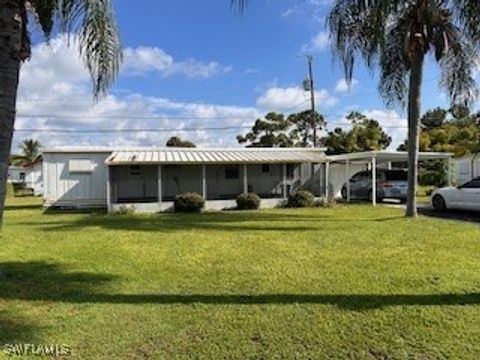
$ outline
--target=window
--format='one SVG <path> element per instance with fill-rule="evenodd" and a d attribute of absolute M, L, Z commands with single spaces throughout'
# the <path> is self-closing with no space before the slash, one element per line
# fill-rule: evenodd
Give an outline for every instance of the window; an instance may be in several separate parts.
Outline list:
<path fill-rule="evenodd" d="M 270 172 L 270 168 L 269 164 L 263 164 L 262 163 L 261 168 L 262 173 L 268 173 Z"/>
<path fill-rule="evenodd" d="M 135 176 L 140 176 L 141 174 L 140 166 L 136 166 L 137 165 L 133 166 L 130 166 L 130 175 Z"/>
<path fill-rule="evenodd" d="M 463 189 L 480 189 L 480 179 L 475 179 L 471 181 L 466 183 L 459 188 Z"/>
<path fill-rule="evenodd" d="M 293 164 L 287 164 L 287 178 L 289 179 L 293 179 L 295 175 L 295 165 Z"/>
<path fill-rule="evenodd" d="M 406 171 L 400 170 L 389 170 L 385 172 L 387 182 L 388 181 L 407 181 L 407 179 L 408 175 Z"/>
<path fill-rule="evenodd" d="M 225 169 L 225 179 L 239 179 L 240 174 L 239 173 L 239 167 L 237 166 L 227 166 Z"/>
<path fill-rule="evenodd" d="M 89 173 L 93 171 L 94 167 L 94 166 L 93 162 L 89 159 L 70 159 L 69 162 L 69 172 L 74 173 Z"/>
<path fill-rule="evenodd" d="M 25 172 L 20 172 L 19 174 L 19 178 L 21 182 L 25 182 L 26 176 Z"/>
<path fill-rule="evenodd" d="M 353 182 L 358 181 L 363 181 L 369 179 L 371 179 L 371 172 L 370 174 L 367 172 L 362 172 L 355 174 L 351 179 Z"/>

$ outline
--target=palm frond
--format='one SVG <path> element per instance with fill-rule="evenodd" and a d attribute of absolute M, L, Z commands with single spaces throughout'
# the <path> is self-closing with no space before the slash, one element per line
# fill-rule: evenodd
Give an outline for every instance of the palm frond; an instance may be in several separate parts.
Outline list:
<path fill-rule="evenodd" d="M 406 80 L 409 71 L 404 54 L 405 44 L 408 32 L 404 21 L 400 19 L 388 28 L 385 40 L 385 45 L 381 54 L 380 62 L 381 72 L 381 77 L 379 87 L 380 93 L 389 106 L 397 102 L 404 105 L 407 97 L 408 91 Z"/>
<path fill-rule="evenodd" d="M 372 2 L 356 0 L 338 0 L 331 11 L 327 21 L 330 32 L 333 53 L 339 58 L 343 65 L 347 82 L 351 82 L 353 69 L 356 55 L 360 55 L 365 61 L 368 67 L 373 68 L 377 61 L 381 47 L 384 41 L 384 31 L 388 18 L 388 12 L 384 7 L 390 3 L 387 1 L 372 1 Z"/>
<path fill-rule="evenodd" d="M 248 5 L 249 1 L 250 0 L 230 0 L 230 4 L 232 8 L 233 9 L 239 13 L 243 13 Z"/>
<path fill-rule="evenodd" d="M 476 47 L 480 47 L 480 2 L 477 0 L 451 0 L 452 5 L 453 13 L 458 22 L 464 36 L 468 37 Z"/>
<path fill-rule="evenodd" d="M 110 0 L 58 0 L 58 15 L 60 22 L 61 29 L 68 34 L 72 33 L 76 34 L 76 38 L 82 58 L 93 79 L 95 97 L 104 94 L 114 81 L 119 70 L 122 58 L 121 42 L 112 5 Z"/>
<path fill-rule="evenodd" d="M 439 63 L 441 70 L 441 74 L 440 83 L 441 87 L 445 89 L 454 103 L 459 103 L 469 105 L 478 97 L 477 86 L 474 76 L 474 72 L 478 65 L 478 54 L 474 47 L 469 42 L 464 40 L 461 30 L 457 28 L 452 24 L 448 24 L 443 30 L 445 40 L 448 44 L 448 50 L 444 52 L 444 55 L 439 58 Z"/>
<path fill-rule="evenodd" d="M 37 21 L 40 25 L 47 39 L 49 38 L 51 34 L 53 29 L 57 2 L 50 0 L 30 0 L 30 3 L 35 13 Z"/>

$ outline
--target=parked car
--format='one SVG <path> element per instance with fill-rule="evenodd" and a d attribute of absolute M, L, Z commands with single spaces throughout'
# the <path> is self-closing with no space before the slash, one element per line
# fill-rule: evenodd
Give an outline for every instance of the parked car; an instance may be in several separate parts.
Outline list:
<path fill-rule="evenodd" d="M 407 172 L 404 170 L 395 170 L 377 169 L 376 174 L 376 192 L 377 202 L 387 198 L 392 199 L 397 199 L 402 202 L 406 202 L 408 184 L 407 179 Z M 351 199 L 357 199 L 372 200 L 372 171 L 362 171 L 354 175 L 349 179 L 350 183 L 350 195 Z M 344 199 L 347 199 L 347 185 L 343 184 L 341 191 L 341 194 Z"/>
<path fill-rule="evenodd" d="M 431 199 L 433 207 L 437 210 L 453 209 L 470 210 L 480 210 L 480 177 L 472 180 L 458 187 L 447 187 L 439 189 L 433 192 Z"/>

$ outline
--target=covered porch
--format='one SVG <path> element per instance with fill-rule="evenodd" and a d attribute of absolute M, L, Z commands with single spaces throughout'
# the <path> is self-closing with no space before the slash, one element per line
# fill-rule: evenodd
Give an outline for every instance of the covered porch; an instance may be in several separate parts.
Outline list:
<path fill-rule="evenodd" d="M 133 208 L 142 212 L 160 212 L 172 209 L 175 196 L 184 192 L 196 192 L 204 197 L 206 209 L 224 209 L 236 207 L 236 198 L 240 193 L 253 192 L 262 197 L 262 207 L 275 207 L 282 203 L 291 193 L 300 188 L 307 188 L 319 197 L 323 193 L 325 177 L 321 173 L 322 167 L 317 162 L 324 160 L 323 149 L 239 149 L 209 150 L 183 149 L 164 149 L 166 150 L 120 152 L 112 154 L 107 160 L 108 169 L 107 192 L 107 205 L 109 211 L 116 211 L 122 208 Z"/>

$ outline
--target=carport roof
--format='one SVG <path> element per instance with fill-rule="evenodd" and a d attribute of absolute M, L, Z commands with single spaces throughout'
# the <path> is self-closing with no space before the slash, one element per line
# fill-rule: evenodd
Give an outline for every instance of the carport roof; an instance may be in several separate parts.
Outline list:
<path fill-rule="evenodd" d="M 373 158 L 380 162 L 399 162 L 408 161 L 408 152 L 390 151 L 369 151 L 367 152 L 361 152 L 329 156 L 328 159 L 329 162 L 337 162 L 356 161 L 369 161 Z M 419 161 L 425 160 L 448 159 L 453 157 L 453 153 L 437 152 L 419 152 Z"/>
<path fill-rule="evenodd" d="M 240 148 L 218 149 L 184 148 L 160 148 L 158 149 L 150 149 L 114 151 L 105 161 L 107 165 L 137 165 L 160 164 L 253 164 L 276 163 L 301 163 L 305 162 L 316 163 L 322 163 L 326 161 L 325 148 L 311 148 L 307 149 L 303 148 Z"/>

